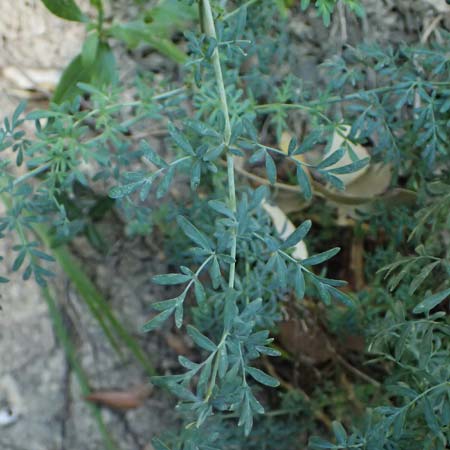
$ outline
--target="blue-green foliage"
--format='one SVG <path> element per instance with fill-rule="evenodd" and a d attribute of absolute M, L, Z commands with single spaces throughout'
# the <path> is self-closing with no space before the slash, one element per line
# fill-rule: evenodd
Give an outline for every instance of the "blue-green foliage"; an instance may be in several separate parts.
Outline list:
<path fill-rule="evenodd" d="M 68 208 L 79 187 L 105 189 L 126 220 L 129 233 L 147 233 L 152 227 L 151 199 L 164 200 L 177 179 L 187 175 L 191 192 L 185 195 L 191 208 L 180 206 L 168 213 L 168 222 L 174 231 L 177 271 L 152 277 L 155 283 L 170 287 L 171 296 L 152 303 L 154 315 L 142 328 L 147 332 L 172 323 L 184 329 L 199 350 L 196 358 L 179 357 L 180 373 L 154 377 L 153 384 L 167 388 L 179 399 L 178 409 L 186 421 L 180 434 L 153 442 L 155 449 L 210 449 L 295 448 L 297 436 L 303 443 L 311 432 L 321 432 L 312 419 L 318 412 L 331 433 L 310 439 L 309 448 L 386 450 L 397 449 L 444 449 L 449 440 L 450 408 L 449 324 L 446 315 L 450 269 L 448 247 L 450 209 L 448 132 L 450 103 L 448 44 L 383 49 L 372 44 L 350 49 L 324 64 L 330 79 L 316 96 L 296 75 L 278 76 L 278 66 L 288 61 L 288 31 L 277 2 L 213 2 L 216 36 L 208 32 L 208 0 L 199 1 L 202 30 L 185 33 L 191 58 L 185 66 L 185 85 L 152 89 L 143 75 L 136 80 L 134 101 L 122 100 L 122 87 L 115 83 L 104 89 L 80 82 L 76 87 L 91 101 L 89 109 L 82 109 L 80 98 L 23 116 L 25 107 L 22 103 L 0 130 L 0 152 L 11 148 L 16 165 L 28 169 L 22 176 L 13 176 L 9 159 L 0 161 L 0 193 L 8 204 L 7 214 L 0 218 L 0 237 L 11 232 L 17 240 L 12 269 L 45 285 L 51 259 L 33 238 L 33 224 L 46 223 L 54 229 L 56 239 L 68 239 L 88 228 L 88 219 L 81 214 L 72 217 Z M 405 186 L 416 193 L 418 212 L 414 218 L 409 205 L 387 212 L 385 203 L 377 204 L 361 219 L 370 221 L 368 235 L 377 235 L 383 227 L 390 227 L 388 245 L 377 248 L 365 269 L 373 287 L 356 295 L 344 293 L 345 282 L 328 277 L 326 265 L 337 255 L 339 240 L 304 260 L 293 258 L 292 248 L 311 235 L 312 221 L 303 219 L 287 239 L 280 239 L 262 205 L 271 201 L 268 187 L 250 188 L 236 174 L 244 159 L 265 168 L 268 184 L 277 185 L 280 160 L 289 167 L 304 199 L 320 202 L 317 186 L 327 183 L 337 191 L 345 188 L 340 175 L 355 172 L 370 162 L 353 154 L 351 142 L 370 146 L 373 160 L 393 164 L 396 178 L 403 177 Z M 384 388 L 375 379 L 375 400 L 363 418 L 341 422 L 323 419 L 324 400 L 320 395 L 296 397 L 294 388 L 279 410 L 266 412 L 272 404 L 264 390 L 280 384 L 260 362 L 280 355 L 270 336 L 282 317 L 286 300 L 292 292 L 299 302 L 305 297 L 321 300 L 331 328 L 338 337 L 350 328 L 365 334 Z M 278 140 L 300 113 L 308 118 L 308 133 L 289 142 L 287 153 L 261 139 L 261 126 L 265 122 Z M 352 126 L 343 146 L 316 163 L 299 157 L 328 143 L 335 132 L 342 135 L 341 113 Z M 167 124 L 169 154 L 162 153 L 153 141 L 133 141 L 133 134 L 158 121 Z M 333 0 L 301 1 L 301 7 L 314 6 L 327 25 L 337 2 Z M 28 139 L 21 129 L 24 120 L 35 121 L 35 139 Z M 363 14 L 358 1 L 343 1 L 356 14 Z M 186 99 L 194 106 L 193 114 L 181 104 Z M 351 163 L 335 167 L 347 154 Z M 369 83 L 368 73 L 375 74 L 376 84 Z M 301 437 L 294 421 L 301 421 Z M 331 394 L 327 408 L 335 401 Z M 219 60 L 223 77 L 218 75 Z"/>

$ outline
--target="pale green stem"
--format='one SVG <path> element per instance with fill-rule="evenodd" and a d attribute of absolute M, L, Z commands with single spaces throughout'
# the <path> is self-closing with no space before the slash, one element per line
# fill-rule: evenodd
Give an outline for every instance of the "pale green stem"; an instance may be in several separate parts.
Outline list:
<path fill-rule="evenodd" d="M 242 9 L 247 8 L 255 3 L 259 1 L 260 0 L 248 0 L 247 2 L 230 12 L 223 16 L 223 20 L 225 21 L 230 19 L 232 17 L 239 13 Z"/>
<path fill-rule="evenodd" d="M 32 170 L 17 178 L 13 181 L 13 185 L 15 186 L 26 180 L 35 176 L 45 171 L 51 167 L 51 163 L 49 162 Z"/>
<path fill-rule="evenodd" d="M 219 53 L 217 46 L 212 55 L 212 60 L 221 106 L 225 121 L 224 132 L 224 141 L 227 151 L 227 167 L 228 187 L 230 207 L 234 213 L 237 209 L 235 184 L 234 161 L 234 157 L 229 151 L 229 147 L 231 136 L 231 125 L 229 112 Z M 202 5 L 201 16 L 203 20 L 202 26 L 205 33 L 208 37 L 216 39 L 216 33 L 214 20 L 211 7 L 209 0 L 202 0 Z M 215 360 L 207 394 L 205 400 L 208 401 L 214 388 L 218 371 L 220 356 L 220 348 L 225 342 L 228 334 L 225 330 L 215 355 Z M 230 288 L 234 288 L 236 265 L 236 255 L 237 239 L 236 230 L 233 230 L 230 253 L 230 255 L 233 260 L 230 264 L 229 279 L 228 284 Z"/>
<path fill-rule="evenodd" d="M 224 142 L 228 150 L 231 136 L 231 124 L 223 76 L 218 48 L 216 47 L 211 57 L 214 69 L 219 95 L 221 106 L 225 121 L 224 134 Z M 235 185 L 234 158 L 232 154 L 228 152 L 227 157 L 227 172 L 230 207 L 233 212 L 237 211 Z M 203 12 L 203 26 L 205 34 L 209 37 L 216 39 L 216 33 L 214 20 L 211 7 L 209 0 L 202 0 Z M 229 287 L 234 288 L 236 264 L 235 261 L 236 255 L 237 239 L 236 232 L 234 230 L 231 245 L 230 255 L 233 259 L 233 263 L 230 264 L 229 281 Z"/>
<path fill-rule="evenodd" d="M 365 90 L 343 96 L 334 96 L 321 100 L 312 101 L 305 104 L 287 103 L 280 103 L 262 104 L 254 106 L 256 110 L 285 109 L 299 109 L 311 111 L 314 106 L 318 106 L 360 99 L 361 94 L 382 94 L 394 91 L 416 88 L 418 84 L 417 80 L 412 82 L 404 82 L 396 84 L 396 85 Z M 449 86 L 450 82 L 432 82 L 424 81 L 420 84 L 430 87 Z"/>

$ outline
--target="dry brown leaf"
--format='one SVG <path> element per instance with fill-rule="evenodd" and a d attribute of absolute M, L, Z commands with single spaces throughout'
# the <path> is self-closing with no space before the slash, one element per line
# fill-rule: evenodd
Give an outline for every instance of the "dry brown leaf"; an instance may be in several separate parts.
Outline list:
<path fill-rule="evenodd" d="M 177 353 L 177 354 L 186 356 L 190 353 L 190 349 L 189 349 L 187 344 L 181 336 L 169 332 L 164 335 L 164 336 L 169 347 Z"/>
<path fill-rule="evenodd" d="M 332 358 L 332 354 L 327 344 L 327 336 L 318 324 L 314 317 L 307 314 L 301 318 L 293 312 L 293 318 L 282 322 L 279 327 L 279 333 L 278 338 L 284 349 L 292 355 L 295 360 L 303 361 L 308 364 L 315 364 L 327 361 Z"/>
<path fill-rule="evenodd" d="M 137 386 L 126 391 L 113 390 L 97 391 L 92 393 L 85 397 L 85 400 L 95 403 L 99 405 L 108 407 L 113 409 L 124 410 L 136 409 L 142 406 L 145 400 L 152 392 L 152 387 L 147 384 Z"/>

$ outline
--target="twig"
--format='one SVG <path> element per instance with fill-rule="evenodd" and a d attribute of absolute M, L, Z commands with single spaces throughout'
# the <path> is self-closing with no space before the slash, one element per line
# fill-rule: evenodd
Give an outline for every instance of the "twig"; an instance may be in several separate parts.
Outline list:
<path fill-rule="evenodd" d="M 424 31 L 420 39 L 421 44 L 425 44 L 442 19 L 443 19 L 443 15 L 439 13 L 439 15 L 435 17 L 429 25 Z"/>

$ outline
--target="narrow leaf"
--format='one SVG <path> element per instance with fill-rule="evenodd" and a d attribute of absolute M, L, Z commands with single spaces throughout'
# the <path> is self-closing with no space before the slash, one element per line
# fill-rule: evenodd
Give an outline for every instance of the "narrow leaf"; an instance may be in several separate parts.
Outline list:
<path fill-rule="evenodd" d="M 81 11 L 77 5 L 73 0 L 42 0 L 43 4 L 55 15 L 61 18 L 71 21 L 75 21 L 82 22 L 86 20 L 86 18 Z"/>
<path fill-rule="evenodd" d="M 327 251 L 314 255 L 311 257 L 304 260 L 302 260 L 302 264 L 305 265 L 315 265 L 320 264 L 328 260 L 333 257 L 341 250 L 338 246 Z"/>
<path fill-rule="evenodd" d="M 297 168 L 296 173 L 297 181 L 301 189 L 306 200 L 310 200 L 312 197 L 312 193 L 310 181 L 302 166 L 299 164 L 297 164 Z"/>
<path fill-rule="evenodd" d="M 212 251 L 213 247 L 211 241 L 190 222 L 182 216 L 178 216 L 177 221 L 182 230 L 186 235 L 188 237 L 194 242 L 201 247 L 206 250 Z"/>
<path fill-rule="evenodd" d="M 413 310 L 413 313 L 418 314 L 424 313 L 428 313 L 432 309 L 438 305 L 450 295 L 450 288 L 443 291 L 441 291 L 435 294 L 425 298 L 425 300 L 417 305 Z"/>
<path fill-rule="evenodd" d="M 247 373 L 249 373 L 255 380 L 264 385 L 272 387 L 276 387 L 280 384 L 278 380 L 267 374 L 259 369 L 253 367 L 247 366 L 246 369 Z"/>
<path fill-rule="evenodd" d="M 217 347 L 209 338 L 205 336 L 199 331 L 194 327 L 190 325 L 187 326 L 187 331 L 189 335 L 194 341 L 198 346 L 208 351 L 212 352 L 216 351 Z"/>
<path fill-rule="evenodd" d="M 148 332 L 153 330 L 159 327 L 160 326 L 169 318 L 173 311 L 173 309 L 167 309 L 156 316 L 148 322 L 142 328 L 143 332 Z"/>
<path fill-rule="evenodd" d="M 296 244 L 304 239 L 308 233 L 311 227 L 312 223 L 310 220 L 306 220 L 284 241 L 281 248 L 289 248 L 295 246 Z"/>

